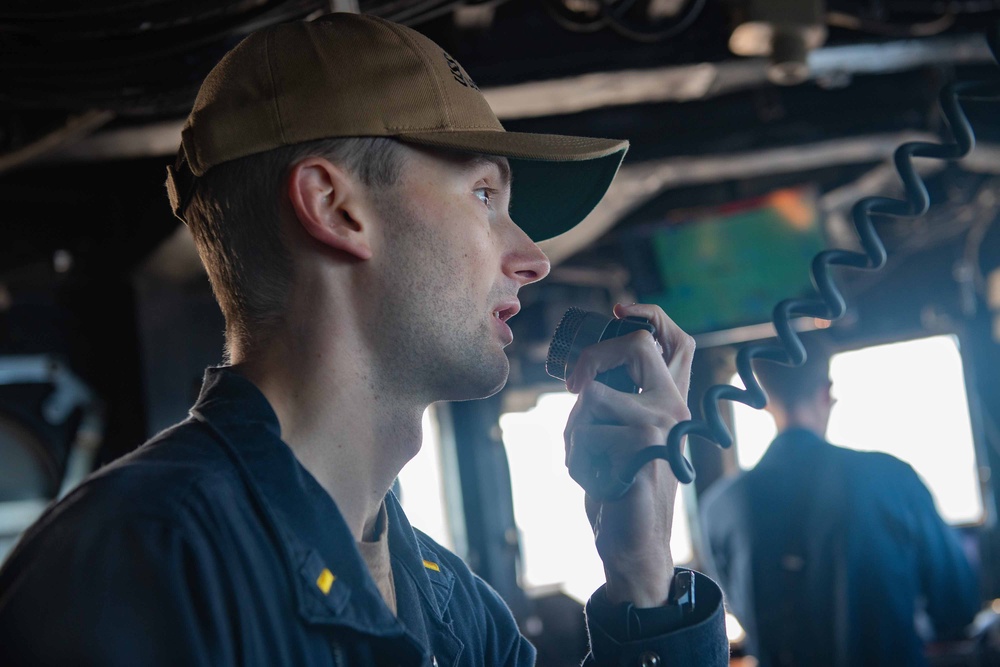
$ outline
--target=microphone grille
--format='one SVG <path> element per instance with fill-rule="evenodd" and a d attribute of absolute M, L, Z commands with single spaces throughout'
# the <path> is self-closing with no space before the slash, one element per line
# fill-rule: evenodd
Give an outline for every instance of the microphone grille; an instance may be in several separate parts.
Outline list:
<path fill-rule="evenodd" d="M 550 376 L 562 380 L 566 379 L 566 366 L 574 339 L 587 313 L 582 309 L 575 307 L 571 307 L 565 313 L 557 328 L 550 344 L 545 366 L 546 371 Z"/>

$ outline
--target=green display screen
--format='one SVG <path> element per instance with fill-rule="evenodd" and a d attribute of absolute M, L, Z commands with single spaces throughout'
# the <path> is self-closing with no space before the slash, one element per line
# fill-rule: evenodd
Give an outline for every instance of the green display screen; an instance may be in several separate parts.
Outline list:
<path fill-rule="evenodd" d="M 812 191 L 795 189 L 778 191 L 756 200 L 700 213 L 697 217 L 647 226 L 640 236 L 644 236 L 659 280 L 654 289 L 640 295 L 642 299 L 657 303 L 685 330 L 693 334 L 721 331 L 769 322 L 774 305 L 785 298 L 815 294 L 809 274 L 813 257 L 825 247 Z"/>

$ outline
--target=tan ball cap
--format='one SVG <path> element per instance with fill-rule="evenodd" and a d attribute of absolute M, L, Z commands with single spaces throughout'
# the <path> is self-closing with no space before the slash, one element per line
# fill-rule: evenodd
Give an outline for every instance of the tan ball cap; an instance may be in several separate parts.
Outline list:
<path fill-rule="evenodd" d="M 168 169 L 167 187 L 174 213 L 182 219 L 196 179 L 218 164 L 290 144 L 335 137 L 392 137 L 413 144 L 508 157 L 514 177 L 511 217 L 537 242 L 561 234 L 580 222 L 605 194 L 628 148 L 628 141 L 568 136 L 506 132 L 466 70 L 430 39 L 409 28 L 371 16 L 336 12 L 312 21 L 278 24 L 251 34 L 224 56 L 204 81 L 184 127 L 176 165 Z"/>

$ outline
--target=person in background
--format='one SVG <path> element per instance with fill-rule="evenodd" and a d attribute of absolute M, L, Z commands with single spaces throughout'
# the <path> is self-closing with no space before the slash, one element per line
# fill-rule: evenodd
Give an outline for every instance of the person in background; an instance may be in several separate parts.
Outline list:
<path fill-rule="evenodd" d="M 977 579 L 955 534 L 940 518 L 928 489 L 909 465 L 885 453 L 855 451 L 827 443 L 825 435 L 834 403 L 829 375 L 829 349 L 822 338 L 806 338 L 807 360 L 800 368 L 759 361 L 754 370 L 768 397 L 767 410 L 773 415 L 779 433 L 754 469 L 716 483 L 706 492 L 701 505 L 701 522 L 706 551 L 731 609 L 746 630 L 748 650 L 762 667 L 807 666 L 925 665 L 924 642 L 915 619 L 926 614 L 940 639 L 962 632 L 980 608 Z"/>
<path fill-rule="evenodd" d="M 546 277 L 550 264 L 535 242 L 562 233 L 581 221 L 606 192 L 628 145 L 618 140 L 506 133 L 468 73 L 435 43 L 411 29 L 369 16 L 335 13 L 310 21 L 266 27 L 244 39 L 207 76 L 183 130 L 181 150 L 167 178 L 173 211 L 189 225 L 226 320 L 226 364 L 209 370 L 189 418 L 93 476 L 45 514 L 28 532 L 0 571 L 0 663 L 7 665 L 466 665 L 530 665 L 536 655 L 501 598 L 454 555 L 411 526 L 389 486 L 421 446 L 421 416 L 431 402 L 486 397 L 504 387 L 519 288 Z M 677 481 L 663 461 L 643 469 L 631 491 L 617 503 L 588 503 L 608 580 L 589 601 L 590 665 L 727 664 L 721 591 L 710 579 L 674 569 L 669 543 Z M 663 442 L 671 426 L 684 418 L 694 343 L 656 306 L 617 306 L 616 317 L 647 317 L 657 329 L 585 349 L 567 383 L 580 398 L 566 428 L 567 459 L 604 455 L 619 461 L 640 447 Z M 625 364 L 643 393 L 621 394 L 593 381 L 597 373 Z M 675 575 L 696 589 L 694 604 L 678 604 Z"/>

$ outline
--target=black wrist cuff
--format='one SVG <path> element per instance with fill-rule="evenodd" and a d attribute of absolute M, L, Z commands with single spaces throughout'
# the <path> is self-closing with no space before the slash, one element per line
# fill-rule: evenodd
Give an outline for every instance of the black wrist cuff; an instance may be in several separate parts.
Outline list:
<path fill-rule="evenodd" d="M 595 609 L 599 614 L 601 624 L 612 637 L 621 642 L 626 642 L 646 639 L 671 632 L 684 626 L 695 609 L 695 574 L 689 570 L 678 570 L 673 578 L 668 599 L 664 605 L 650 608 L 637 608 L 630 601 L 613 606 L 607 599 L 605 589 L 601 589 L 597 597 Z"/>

